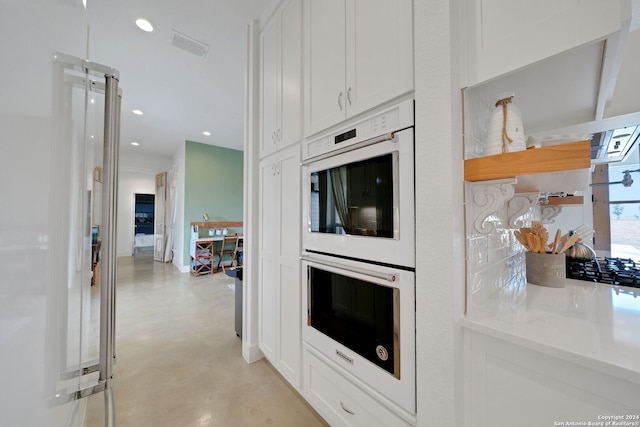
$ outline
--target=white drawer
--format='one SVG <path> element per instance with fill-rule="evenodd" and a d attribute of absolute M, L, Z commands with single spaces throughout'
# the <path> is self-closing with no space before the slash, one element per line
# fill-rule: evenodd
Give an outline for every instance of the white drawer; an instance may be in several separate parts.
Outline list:
<path fill-rule="evenodd" d="M 341 426 L 358 427 L 386 427 L 399 426 L 406 427 L 411 425 L 388 409 L 375 399 L 334 370 L 314 355 L 305 349 L 304 356 L 304 395 L 307 400 L 325 419 L 333 427 Z"/>

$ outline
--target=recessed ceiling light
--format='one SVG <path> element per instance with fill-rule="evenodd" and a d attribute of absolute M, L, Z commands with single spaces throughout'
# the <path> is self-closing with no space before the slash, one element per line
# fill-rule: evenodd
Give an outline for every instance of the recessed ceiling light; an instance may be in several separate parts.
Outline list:
<path fill-rule="evenodd" d="M 205 131 L 204 130 L 203 135 L 208 136 L 212 135 L 211 134 L 209 131 Z"/>
<path fill-rule="evenodd" d="M 137 142 L 131 142 L 131 145 L 135 146 L 139 146 L 139 143 Z"/>
<path fill-rule="evenodd" d="M 141 110 L 137 109 L 133 109 L 135 110 L 132 110 L 133 114 L 138 115 L 142 115 L 144 114 Z"/>
<path fill-rule="evenodd" d="M 152 24 L 147 20 L 143 18 L 137 18 L 135 22 L 138 27 L 142 30 L 146 32 L 152 32 L 154 29 Z"/>

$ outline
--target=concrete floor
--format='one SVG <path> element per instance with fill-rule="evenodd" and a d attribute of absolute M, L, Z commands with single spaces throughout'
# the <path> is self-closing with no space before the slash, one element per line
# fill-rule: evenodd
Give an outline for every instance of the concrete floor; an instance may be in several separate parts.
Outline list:
<path fill-rule="evenodd" d="M 235 281 L 222 273 L 197 277 L 179 272 L 173 265 L 153 262 L 148 254 L 118 259 L 116 346 L 117 362 L 115 366 L 114 398 L 116 403 L 116 422 L 119 427 L 163 426 L 232 427 L 273 426 L 310 427 L 327 425 L 264 359 L 248 365 L 241 355 L 241 342 L 234 332 L 234 292 L 228 285 Z M 104 414 L 103 395 L 88 398 L 86 427 L 102 427 Z M 93 286 L 92 291 L 97 293 L 99 286 Z"/>

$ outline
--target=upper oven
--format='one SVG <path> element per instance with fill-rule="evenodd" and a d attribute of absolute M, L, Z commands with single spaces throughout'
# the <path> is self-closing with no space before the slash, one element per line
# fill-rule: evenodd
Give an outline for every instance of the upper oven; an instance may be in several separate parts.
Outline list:
<path fill-rule="evenodd" d="M 367 262 L 411 268 L 415 268 L 415 226 L 413 101 L 409 100 L 343 129 L 309 142 L 305 148 L 303 166 L 303 247 L 305 251 Z"/>

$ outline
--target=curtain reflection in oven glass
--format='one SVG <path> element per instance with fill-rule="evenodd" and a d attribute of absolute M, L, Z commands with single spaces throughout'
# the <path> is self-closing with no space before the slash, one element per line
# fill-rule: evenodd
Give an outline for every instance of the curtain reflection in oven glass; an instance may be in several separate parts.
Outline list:
<path fill-rule="evenodd" d="M 350 234 L 380 237 L 393 237 L 393 219 L 394 199 L 393 166 L 397 153 L 391 153 L 385 155 L 317 172 L 311 173 L 311 231 L 332 234 Z"/>

